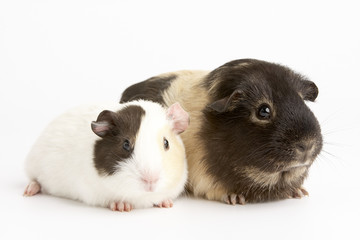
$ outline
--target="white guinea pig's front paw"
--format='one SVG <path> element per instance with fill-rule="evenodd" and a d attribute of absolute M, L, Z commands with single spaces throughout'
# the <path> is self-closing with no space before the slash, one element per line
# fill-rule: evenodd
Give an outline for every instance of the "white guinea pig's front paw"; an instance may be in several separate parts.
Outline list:
<path fill-rule="evenodd" d="M 169 208 L 173 207 L 173 201 L 171 199 L 167 199 L 158 204 L 154 204 L 154 207 L 165 208 Z"/>
<path fill-rule="evenodd" d="M 123 211 L 130 212 L 133 208 L 134 207 L 130 204 L 126 202 L 121 202 L 122 201 L 118 202 L 112 202 L 109 206 L 109 207 L 112 211 L 116 211 L 125 212 Z"/>
<path fill-rule="evenodd" d="M 23 194 L 23 196 L 28 196 L 26 197 L 32 196 L 38 193 L 39 191 L 40 193 L 41 187 L 39 183 L 35 181 L 31 181 L 27 186 Z"/>

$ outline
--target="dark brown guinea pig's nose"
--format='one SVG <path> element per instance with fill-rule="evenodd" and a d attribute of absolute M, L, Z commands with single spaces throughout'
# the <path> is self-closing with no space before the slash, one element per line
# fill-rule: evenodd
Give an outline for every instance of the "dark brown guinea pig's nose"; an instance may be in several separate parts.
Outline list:
<path fill-rule="evenodd" d="M 297 157 L 298 155 L 298 160 L 304 163 L 308 161 L 311 156 L 313 155 L 315 148 L 315 141 L 313 140 L 302 140 L 295 145 L 296 149 Z"/>
<path fill-rule="evenodd" d="M 309 146 L 312 145 L 305 142 L 301 142 L 297 144 L 296 145 L 297 150 L 300 150 L 298 151 L 303 152 L 308 151 L 308 149 L 309 149 L 313 146 Z"/>

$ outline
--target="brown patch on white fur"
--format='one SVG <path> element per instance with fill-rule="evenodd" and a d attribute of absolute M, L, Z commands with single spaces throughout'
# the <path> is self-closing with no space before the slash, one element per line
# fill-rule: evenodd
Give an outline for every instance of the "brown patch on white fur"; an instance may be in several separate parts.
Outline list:
<path fill-rule="evenodd" d="M 178 76 L 171 86 L 164 93 L 163 97 L 167 107 L 178 101 L 185 111 L 189 113 L 190 117 L 190 124 L 188 128 L 181 136 L 185 146 L 189 173 L 188 184 L 187 188 L 196 196 L 204 196 L 209 199 L 214 200 L 220 200 L 224 193 L 226 193 L 224 188 L 218 184 L 216 184 L 214 178 L 209 175 L 205 166 L 202 162 L 204 158 L 205 152 L 204 145 L 201 138 L 197 135 L 203 121 L 203 116 L 202 111 L 209 102 L 209 97 L 206 89 L 201 86 L 203 78 L 207 75 L 208 71 L 181 71 L 164 74 L 163 76 L 174 74 Z"/>

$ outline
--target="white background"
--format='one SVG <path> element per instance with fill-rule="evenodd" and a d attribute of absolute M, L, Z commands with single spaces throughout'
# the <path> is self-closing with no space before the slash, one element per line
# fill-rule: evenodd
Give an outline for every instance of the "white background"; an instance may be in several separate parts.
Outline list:
<path fill-rule="evenodd" d="M 77 1 L 1 0 L 0 5 L 0 143 L 0 239 L 128 239 L 135 237 L 158 239 L 333 239 L 359 239 L 360 195 L 359 123 L 360 113 L 359 95 L 360 9 L 356 1 L 194 1 Z M 118 101 L 121 93 L 127 86 L 163 72 L 185 69 L 198 69 L 211 70 L 231 60 L 240 58 L 255 58 L 284 64 L 306 75 L 318 85 L 320 92 L 317 102 L 310 105 L 320 121 L 325 139 L 324 151 L 313 166 L 305 184 L 311 196 L 307 198 L 241 206 L 229 206 L 221 203 L 189 198 L 179 198 L 172 209 L 146 209 L 123 213 L 113 212 L 107 209 L 90 207 L 78 202 L 42 195 L 29 198 L 21 197 L 27 181 L 23 168 L 26 155 L 36 138 L 49 121 L 68 108 L 84 103 L 108 100 Z"/>

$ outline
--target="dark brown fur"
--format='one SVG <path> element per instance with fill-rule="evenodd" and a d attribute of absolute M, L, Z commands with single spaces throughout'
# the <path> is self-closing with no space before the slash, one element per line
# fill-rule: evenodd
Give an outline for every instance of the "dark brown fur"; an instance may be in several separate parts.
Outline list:
<path fill-rule="evenodd" d="M 142 82 L 133 85 L 128 88 L 123 92 L 122 97 L 120 103 L 127 102 L 135 100 L 144 99 L 159 103 L 164 106 L 166 104 L 165 103 L 162 97 L 163 92 L 170 86 L 172 82 L 177 77 L 174 75 L 169 75 L 171 76 L 163 77 L 153 77 Z"/>
<path fill-rule="evenodd" d="M 96 122 L 107 122 L 110 128 L 102 139 L 98 140 L 95 145 L 94 154 L 94 163 L 95 167 L 100 174 L 110 175 L 115 173 L 117 164 L 120 162 L 131 158 L 137 134 L 139 130 L 143 116 L 146 114 L 143 108 L 139 106 L 132 105 L 124 108 L 117 112 L 113 112 L 105 110 L 99 116 Z M 124 150 L 123 145 L 126 140 L 130 142 L 130 151 Z"/>
<path fill-rule="evenodd" d="M 306 105 L 303 100 L 314 101 L 318 94 L 318 89 L 315 84 L 299 74 L 286 67 L 279 65 L 253 59 L 242 59 L 233 61 L 223 65 L 206 75 L 202 81 L 200 89 L 207 91 L 210 98 L 207 106 L 202 109 L 201 127 L 197 132 L 200 142 L 205 148 L 205 156 L 201 159 L 197 159 L 193 161 L 203 161 L 208 175 L 212 177 L 214 186 L 222 186 L 228 194 L 236 194 L 245 196 L 246 202 L 258 202 L 288 198 L 296 195 L 308 173 L 308 169 L 322 148 L 322 137 L 319 124 L 314 115 Z M 151 81 L 135 84 L 138 86 L 130 93 L 148 100 L 154 99 L 153 92 L 144 91 L 145 87 L 150 89 Z M 259 108 L 264 104 L 271 109 L 270 117 L 265 120 L 258 118 Z M 260 177 L 276 175 L 276 182 L 269 184 L 254 181 L 257 172 Z M 299 168 L 291 168 L 296 164 L 306 163 L 307 166 Z M 156 95 L 157 102 L 164 103 L 162 96 Z M 162 89 L 168 89 L 170 81 L 166 81 Z M 121 100 L 131 99 L 126 89 L 127 95 Z M 254 168 L 253 176 L 248 172 Z M 191 98 L 186 100 L 191 103 Z"/>
<path fill-rule="evenodd" d="M 292 179 L 291 184 L 284 180 L 291 170 L 281 172 L 282 176 L 276 185 L 270 187 L 257 184 L 252 181 L 243 170 L 247 167 L 253 167 L 264 172 L 272 173 L 280 171 L 299 158 L 296 152 L 296 148 L 309 140 L 314 141 L 316 146 L 312 158 L 312 162 L 322 149 L 322 138 L 319 124 L 313 114 L 304 103 L 298 92 L 309 100 L 315 100 L 318 91 L 314 83 L 285 67 L 260 61 L 250 60 L 240 60 L 226 64 L 210 73 L 204 84 L 210 91 L 211 102 L 223 101 L 225 110 L 220 112 L 209 107 L 203 110 L 206 119 L 199 134 L 204 141 L 207 150 L 205 160 L 210 175 L 215 177 L 221 184 L 227 187 L 230 193 L 242 194 L 248 202 L 255 202 L 286 198 L 293 195 L 297 189 L 301 187 L 304 179 L 307 175 L 307 171 L 302 175 Z M 251 116 L 262 103 L 270 102 L 274 107 L 274 115 L 270 121 L 263 124 L 259 124 L 250 120 Z M 255 63 L 240 67 L 239 65 L 244 62 Z M 222 139 L 215 142 L 214 139 Z M 233 96 L 234 91 L 238 94 Z"/>

